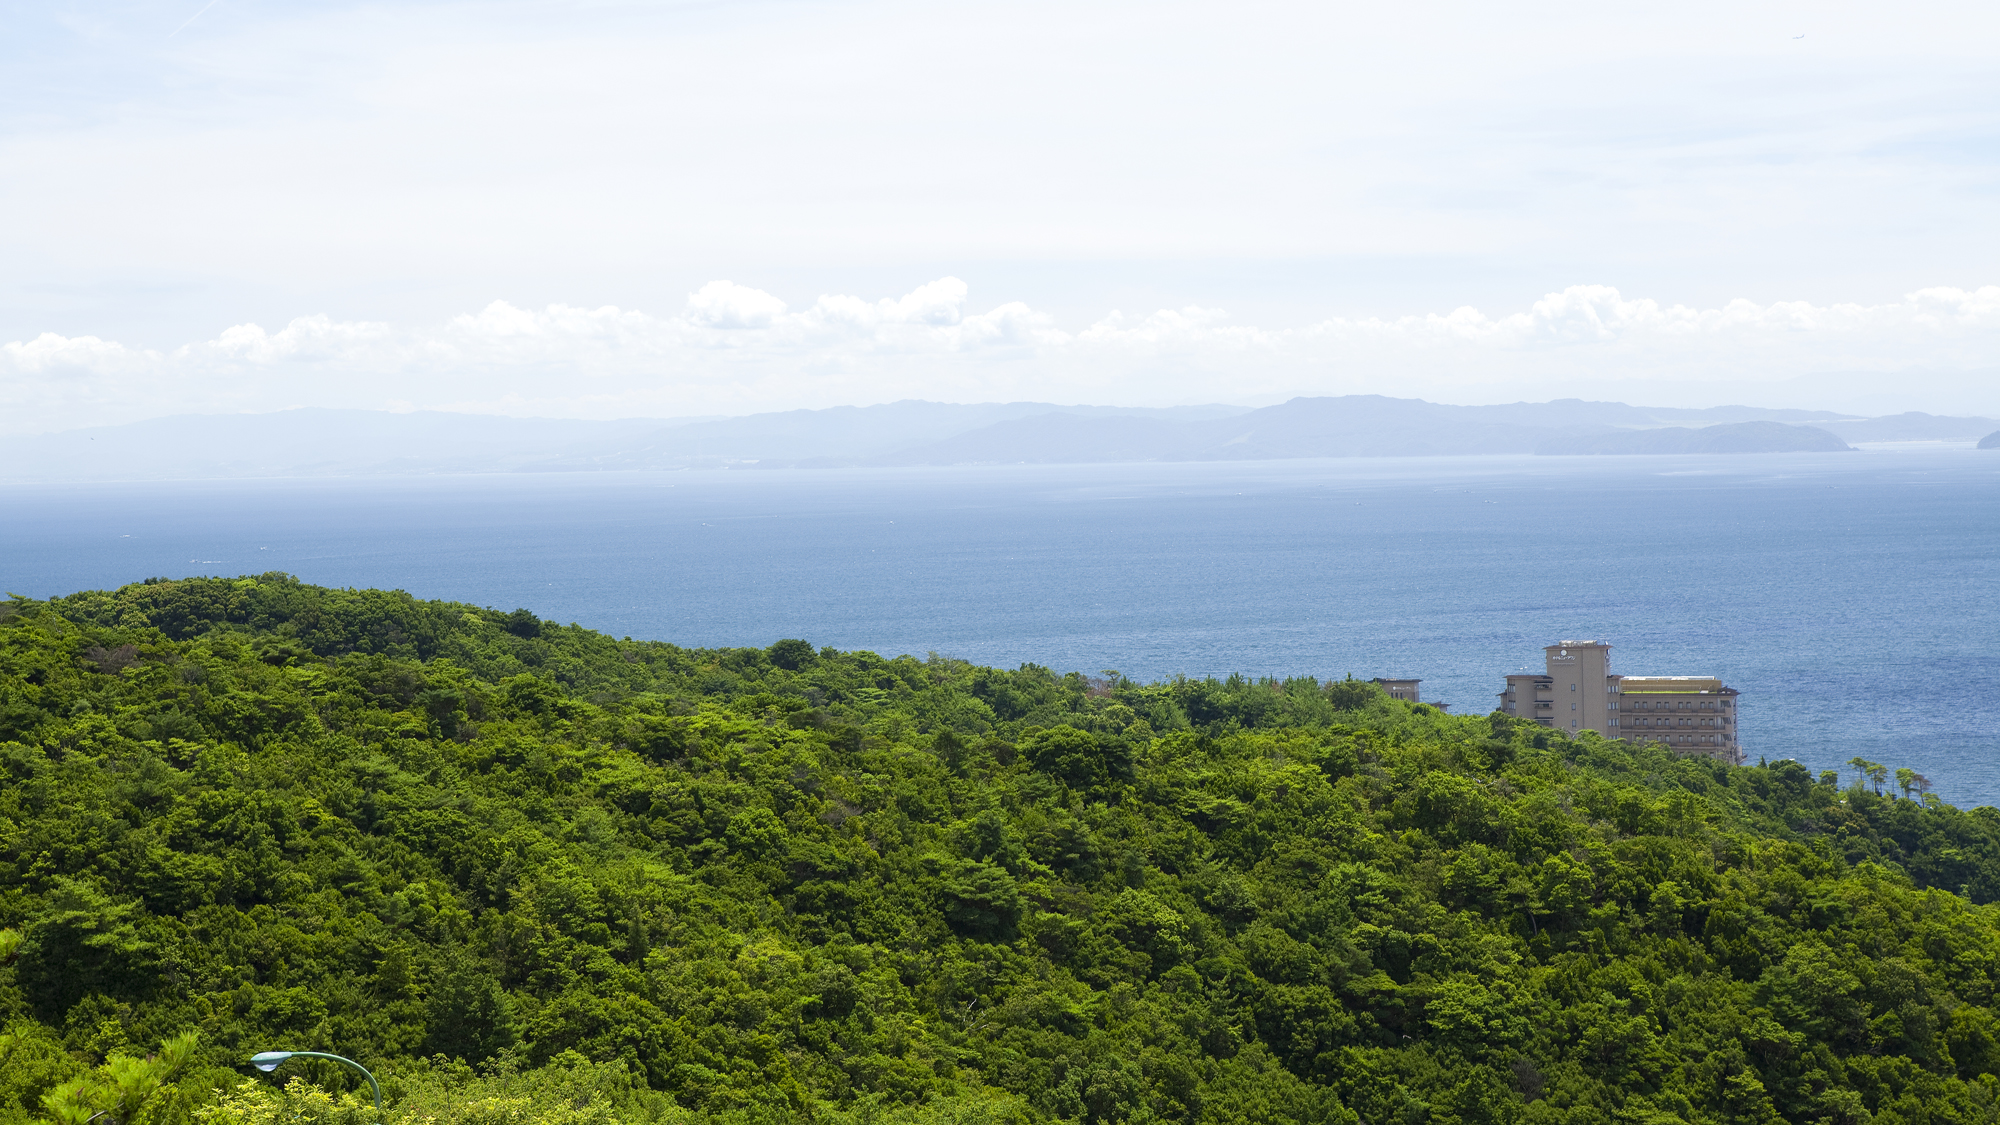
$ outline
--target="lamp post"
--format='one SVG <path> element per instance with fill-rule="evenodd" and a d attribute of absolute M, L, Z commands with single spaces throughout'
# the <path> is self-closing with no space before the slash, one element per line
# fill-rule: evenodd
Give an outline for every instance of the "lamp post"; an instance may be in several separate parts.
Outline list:
<path fill-rule="evenodd" d="M 310 1051 L 269 1051 L 256 1054 L 249 1060 L 251 1065 L 266 1073 L 273 1072 L 279 1065 L 293 1058 L 315 1058 L 331 1060 L 345 1065 L 361 1073 L 367 1080 L 371 1088 L 377 1119 L 382 1116 L 382 1105 L 379 1085 L 375 1077 L 369 1070 L 353 1060 L 329 1053 Z"/>

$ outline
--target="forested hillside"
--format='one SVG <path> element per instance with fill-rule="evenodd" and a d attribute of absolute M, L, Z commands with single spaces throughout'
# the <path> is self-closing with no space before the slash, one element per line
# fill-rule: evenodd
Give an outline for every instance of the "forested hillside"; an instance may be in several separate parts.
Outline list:
<path fill-rule="evenodd" d="M 1907 1123 L 1999 1121 L 2000 814 L 1896 798 L 1785 762 L 1735 769 L 1494 717 L 1449 717 L 1348 680 L 1134 681 L 776 644 L 767 649 L 690 650 L 390 592 L 321 590 L 275 575 L 146 583 L 0 611 L 0 1122 L 250 1125 L 376 1119 L 287 1075 L 351 1095 L 355 1077 L 331 1064 L 295 1063 L 253 1086 L 244 1059 L 263 1049 L 332 1050 L 376 1068 L 396 1122 L 1388 1122 Z"/>

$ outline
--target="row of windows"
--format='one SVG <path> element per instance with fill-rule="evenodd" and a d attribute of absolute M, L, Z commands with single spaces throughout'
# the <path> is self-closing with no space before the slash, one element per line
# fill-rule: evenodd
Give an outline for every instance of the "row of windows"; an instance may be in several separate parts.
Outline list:
<path fill-rule="evenodd" d="M 1675 745 L 1717 745 L 1727 741 L 1725 736 L 1710 734 L 1669 734 L 1660 736 L 1655 740 Z M 1618 726 L 1614 719 L 1612 726 Z"/>
<path fill-rule="evenodd" d="M 1703 718 L 1699 719 L 1687 718 L 1671 719 L 1663 717 L 1657 718 L 1633 717 L 1628 725 L 1635 727 L 1701 726 L 1706 727 L 1724 725 L 1725 721 L 1712 718 Z M 1610 726 L 1616 727 L 1621 725 L 1621 719 L 1614 715 L 1609 722 Z"/>

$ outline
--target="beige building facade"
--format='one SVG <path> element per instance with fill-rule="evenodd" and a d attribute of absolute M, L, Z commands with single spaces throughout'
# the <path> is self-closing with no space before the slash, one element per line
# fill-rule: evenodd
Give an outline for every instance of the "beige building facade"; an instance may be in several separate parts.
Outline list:
<path fill-rule="evenodd" d="M 1739 738 L 1740 693 L 1713 677 L 1665 676 L 1622 676 L 1609 672 L 1610 644 L 1587 640 L 1562 642 L 1545 648 L 1545 674 L 1522 673 L 1507 675 L 1499 706 L 1500 711 L 1573 734 L 1588 730 L 1610 738 L 1663 743 L 1678 752 L 1740 764 L 1744 757 Z"/>
<path fill-rule="evenodd" d="M 1372 681 L 1380 686 L 1391 698 L 1421 703 L 1419 696 L 1420 679 L 1390 679 L 1377 677 Z"/>

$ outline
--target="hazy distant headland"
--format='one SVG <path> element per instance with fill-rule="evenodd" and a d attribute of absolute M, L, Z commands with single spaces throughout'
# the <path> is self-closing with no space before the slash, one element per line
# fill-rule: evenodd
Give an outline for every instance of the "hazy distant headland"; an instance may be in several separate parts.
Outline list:
<path fill-rule="evenodd" d="M 0 443 L 0 480 L 116 480 L 454 473 L 1086 463 L 1497 454 L 1580 455 L 1848 451 L 1851 442 L 1975 442 L 1999 425 L 1994 419 L 1909 413 L 1872 419 L 1806 409 L 1647 407 L 1577 400 L 1483 406 L 1456 406 L 1370 395 L 1294 399 L 1262 410 L 1224 404 L 1156 409 L 1018 403 L 954 404 L 917 401 L 712 418 L 587 421 L 444 413 L 301 409 L 265 414 L 185 415 L 116 426 L 9 438 Z"/>

